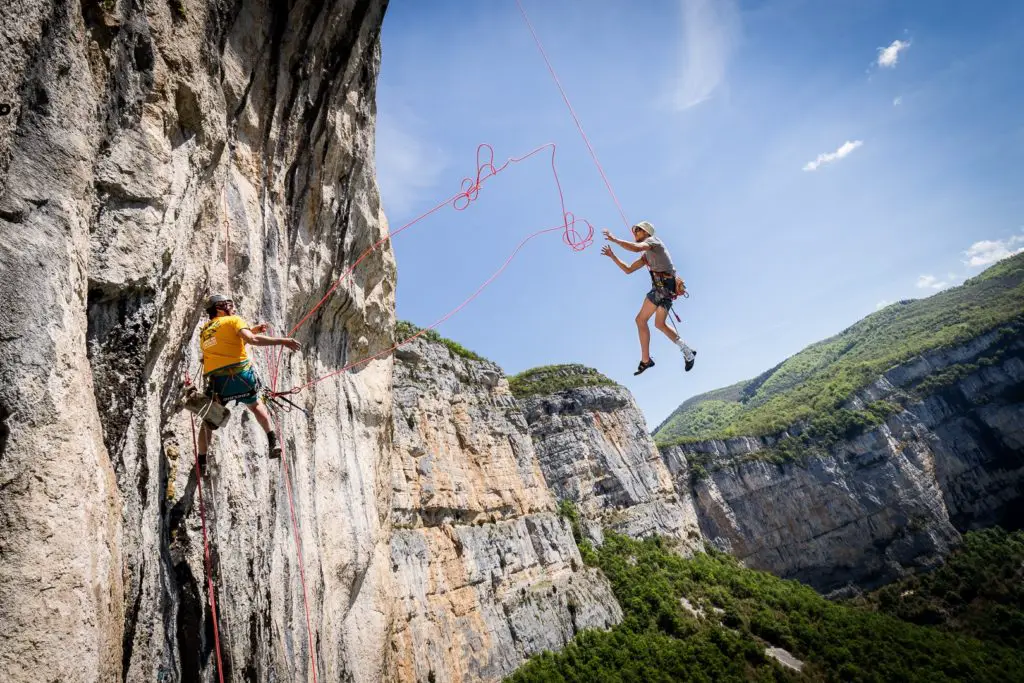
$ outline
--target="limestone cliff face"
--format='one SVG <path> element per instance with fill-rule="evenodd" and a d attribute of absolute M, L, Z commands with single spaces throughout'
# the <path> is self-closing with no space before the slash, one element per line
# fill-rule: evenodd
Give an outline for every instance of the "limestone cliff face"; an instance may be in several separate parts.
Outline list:
<path fill-rule="evenodd" d="M 286 326 L 297 321 L 359 253 L 385 233 L 373 169 L 374 92 L 384 0 L 126 2 L 29 0 L 0 4 L 0 102 L 14 108 L 0 120 L 0 485 L 0 678 L 6 681 L 213 681 L 214 661 L 188 417 L 172 409 L 183 374 L 197 373 L 195 332 L 201 320 L 200 301 L 209 290 L 229 290 L 244 316 Z M 382 360 L 310 389 L 296 399 L 310 411 L 282 416 L 304 560 L 320 680 L 383 680 L 391 609 L 389 565 L 391 360 Z M 312 665 L 283 469 L 266 459 L 264 435 L 238 410 L 211 450 L 212 470 L 204 480 L 227 681 L 306 678 Z M 277 385 L 287 387 L 385 347 L 393 320 L 394 262 L 386 248 L 369 258 L 297 335 L 307 348 L 282 360 Z"/>
<path fill-rule="evenodd" d="M 887 385 L 910 392 L 917 399 L 908 408 L 931 433 L 936 460 L 936 474 L 952 522 L 961 531 L 999 524 L 1018 529 L 1024 522 L 1024 337 L 991 332 L 959 348 L 930 354 L 888 372 L 878 391 L 887 391 Z M 955 368 L 962 368 L 958 379 L 933 390 L 922 390 L 923 383 L 940 373 Z"/>
<path fill-rule="evenodd" d="M 671 475 L 649 436 L 645 420 L 627 389 L 617 385 L 575 387 L 539 396 L 524 397 L 520 402 L 547 482 L 557 499 L 574 501 L 585 523 L 587 534 L 600 543 L 602 527 L 635 537 L 657 534 L 677 538 L 696 547 L 700 539 L 697 518 L 689 488 L 675 488 Z"/>
<path fill-rule="evenodd" d="M 559 649 L 583 628 L 604 628 L 621 620 L 621 611 L 603 574 L 583 565 L 568 523 L 554 512 L 556 504 L 544 479 L 527 424 L 500 368 L 492 363 L 461 358 L 439 343 L 417 340 L 396 351 L 394 387 L 394 453 L 392 471 L 394 533 L 391 544 L 391 561 L 399 603 L 391 645 L 396 663 L 393 681 L 494 681 L 508 674 L 534 653 Z"/>
<path fill-rule="evenodd" d="M 901 403 L 905 409 L 859 437 L 836 444 L 827 456 L 810 458 L 804 463 L 773 464 L 760 458 L 776 443 L 774 439 L 741 438 L 666 448 L 662 453 L 680 489 L 693 490 L 702 533 L 753 566 L 801 580 L 827 592 L 850 583 L 871 587 L 890 581 L 912 568 L 940 563 L 963 531 L 996 523 L 1020 526 L 1024 484 L 1024 339 L 995 332 L 981 336 L 961 347 L 933 352 L 890 370 L 851 401 L 851 408 L 883 398 Z M 695 477 L 690 464 L 694 458 L 711 462 L 707 476 Z"/>

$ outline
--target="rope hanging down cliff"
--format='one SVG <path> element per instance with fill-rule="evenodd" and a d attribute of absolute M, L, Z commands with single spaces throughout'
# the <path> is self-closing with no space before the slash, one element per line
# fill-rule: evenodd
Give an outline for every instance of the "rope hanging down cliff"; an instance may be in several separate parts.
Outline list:
<path fill-rule="evenodd" d="M 293 388 L 283 391 L 277 389 L 281 354 L 265 354 L 267 361 L 270 355 L 276 355 L 273 362 L 269 362 L 271 386 L 266 395 L 269 404 L 282 408 L 273 400 L 279 398 L 287 401 L 286 395 L 296 393 L 312 385 L 392 352 L 445 321 L 466 306 L 503 272 L 527 242 L 540 235 L 561 230 L 563 242 L 575 251 L 582 251 L 593 242 L 594 226 L 584 219 L 578 219 L 566 209 L 564 196 L 555 163 L 556 147 L 552 142 L 539 147 L 520 157 L 511 157 L 499 166 L 495 166 L 493 148 L 486 143 L 477 147 L 477 166 L 474 178 L 463 178 L 461 191 L 436 205 L 378 241 L 360 255 L 352 265 L 336 280 L 324 295 L 289 331 L 289 337 L 305 324 L 361 262 L 388 240 L 448 205 L 459 211 L 465 210 L 478 198 L 484 183 L 513 164 L 526 160 L 547 148 L 551 149 L 551 167 L 560 202 L 562 221 L 559 225 L 537 231 L 523 239 L 498 270 L 464 301 L 430 326 L 385 350 Z M 302 589 L 313 680 L 317 683 L 317 671 L 313 630 L 310 616 L 300 531 L 290 481 L 287 455 L 283 452 L 281 457 Z M 274 422 L 281 435 L 282 448 L 288 439 L 283 432 L 279 411 L 275 409 Z M 587 227 L 583 235 L 576 227 L 578 222 Z"/>
<path fill-rule="evenodd" d="M 208 598 L 210 602 L 217 670 L 219 683 L 224 683 L 222 658 L 220 645 L 218 615 L 210 549 L 207 530 L 204 498 L 198 452 L 195 416 L 190 414 L 192 442 L 194 454 L 194 461 L 204 549 L 204 566 L 207 580 Z"/>
<path fill-rule="evenodd" d="M 284 452 L 286 437 L 283 433 L 280 412 L 286 409 L 278 400 L 284 401 L 296 408 L 303 410 L 291 402 L 286 396 L 376 358 L 387 354 L 450 318 L 476 298 L 490 283 L 500 275 L 527 242 L 540 235 L 560 230 L 565 244 L 575 251 L 581 251 L 593 242 L 594 228 L 586 219 L 578 219 L 567 210 L 555 163 L 556 146 L 549 142 L 520 157 L 511 157 L 499 166 L 495 166 L 493 148 L 486 144 L 479 145 L 477 151 L 477 165 L 475 177 L 463 179 L 461 191 L 450 197 L 378 241 L 368 249 L 337 279 L 323 296 L 299 321 L 292 329 L 290 335 L 305 324 L 364 259 L 388 240 L 449 204 L 457 211 L 464 211 L 478 198 L 485 182 L 514 164 L 525 160 L 549 148 L 551 152 L 551 166 L 562 213 L 562 222 L 558 225 L 535 232 L 524 239 L 494 274 L 463 302 L 429 327 L 383 351 L 286 391 L 277 391 L 281 354 L 264 354 L 270 373 L 270 388 L 262 395 L 266 403 L 274 408 L 275 431 L 281 434 L 282 453 L 281 457 L 302 593 L 312 674 L 315 683 L 318 677 L 313 626 L 310 614 L 300 527 L 296 512 L 287 457 Z M 224 227 L 225 244 L 224 255 L 225 270 L 230 279 L 230 228 L 226 213 L 226 203 L 222 194 L 221 204 L 225 212 Z M 215 608 L 210 612 L 213 620 L 219 675 L 222 667 L 220 655 L 218 614 Z M 205 532 L 205 501 L 200 494 L 200 514 L 204 522 L 204 550 L 206 557 L 210 557 L 210 544 Z M 207 563 L 207 580 L 211 605 L 215 606 L 216 599 L 211 565 Z M 200 457 L 195 443 L 197 479 L 201 477 Z M 190 379 L 186 373 L 186 383 L 190 384 Z"/>

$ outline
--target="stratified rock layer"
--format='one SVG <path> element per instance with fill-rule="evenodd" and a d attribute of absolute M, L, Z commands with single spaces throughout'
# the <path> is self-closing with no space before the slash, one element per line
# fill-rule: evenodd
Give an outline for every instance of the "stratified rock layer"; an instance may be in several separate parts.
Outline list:
<path fill-rule="evenodd" d="M 441 344 L 418 339 L 396 352 L 394 399 L 393 518 L 395 527 L 390 554 L 399 599 L 392 645 L 396 660 L 395 681 L 494 681 L 508 674 L 534 653 L 562 648 L 581 628 L 606 628 L 622 618 L 607 580 L 598 570 L 584 567 L 567 521 L 553 513 L 555 504 L 542 475 L 525 420 L 499 367 L 491 363 L 458 357 Z"/>
<path fill-rule="evenodd" d="M 658 534 L 676 538 L 696 547 L 700 539 L 696 514 L 688 487 L 675 488 L 670 473 L 648 433 L 645 421 L 628 390 L 617 384 L 564 389 L 547 395 L 523 397 L 520 401 L 547 482 L 556 498 L 573 502 L 581 514 L 588 536 L 600 543 L 603 527 L 636 537 Z"/>

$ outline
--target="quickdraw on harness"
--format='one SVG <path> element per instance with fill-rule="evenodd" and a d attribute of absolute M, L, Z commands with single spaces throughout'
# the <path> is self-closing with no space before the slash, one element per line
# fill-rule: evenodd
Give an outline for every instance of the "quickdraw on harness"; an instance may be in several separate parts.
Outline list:
<path fill-rule="evenodd" d="M 253 366 L 247 361 L 246 366 L 230 372 L 230 376 L 237 377 L 246 385 L 247 391 L 226 395 L 220 395 L 220 399 L 225 402 L 232 400 L 241 400 L 253 397 L 257 397 L 266 404 L 284 412 L 291 412 L 294 408 L 309 417 L 308 411 L 287 398 L 285 394 L 274 391 L 265 385 Z M 253 368 L 254 383 L 250 384 L 242 374 L 245 370 Z M 210 375 L 215 375 L 216 371 Z"/>
<path fill-rule="evenodd" d="M 275 392 L 268 389 L 264 389 L 261 397 L 263 401 L 277 411 L 284 412 L 290 412 L 294 409 L 300 411 L 309 419 L 310 415 L 308 411 L 295 403 L 287 397 L 286 392 Z"/>
<path fill-rule="evenodd" d="M 689 294 L 686 288 L 685 281 L 673 272 L 662 272 L 649 270 L 654 289 L 660 292 L 664 292 L 670 299 L 674 301 L 679 298 L 689 298 Z M 676 321 L 681 322 L 683 321 L 676 311 L 670 309 L 671 313 L 675 316 Z M 646 261 L 646 254 L 643 259 Z"/>
<path fill-rule="evenodd" d="M 294 408 L 309 417 L 308 412 L 282 394 L 273 391 L 265 385 L 251 362 L 247 360 L 241 363 L 214 370 L 206 375 L 207 383 L 205 390 L 201 392 L 193 383 L 190 376 L 186 375 L 184 394 L 181 400 L 181 407 L 196 415 L 213 430 L 217 429 L 229 419 L 231 412 L 225 405 L 231 401 L 243 401 L 255 397 L 278 411 L 291 412 Z M 233 378 L 243 384 L 243 388 L 229 393 L 217 393 L 213 386 L 213 378 Z M 251 374 L 253 381 L 248 380 L 246 374 Z"/>

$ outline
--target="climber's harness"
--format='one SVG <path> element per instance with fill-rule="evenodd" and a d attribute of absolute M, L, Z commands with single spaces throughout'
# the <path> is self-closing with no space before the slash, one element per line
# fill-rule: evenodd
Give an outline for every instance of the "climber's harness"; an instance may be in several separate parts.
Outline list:
<path fill-rule="evenodd" d="M 650 270 L 652 285 L 656 290 L 662 291 L 673 300 L 680 297 L 689 298 L 689 294 L 686 289 L 685 281 L 672 272 L 662 272 Z"/>
<path fill-rule="evenodd" d="M 205 395 L 223 404 L 232 401 L 244 402 L 248 399 L 259 396 L 263 385 L 258 375 L 249 361 L 245 360 L 240 363 L 216 369 L 206 375 Z M 213 378 L 230 378 L 226 385 L 241 384 L 242 388 L 229 393 L 217 393 L 214 389 Z M 247 375 L 252 376 L 252 381 L 248 380 Z"/>

